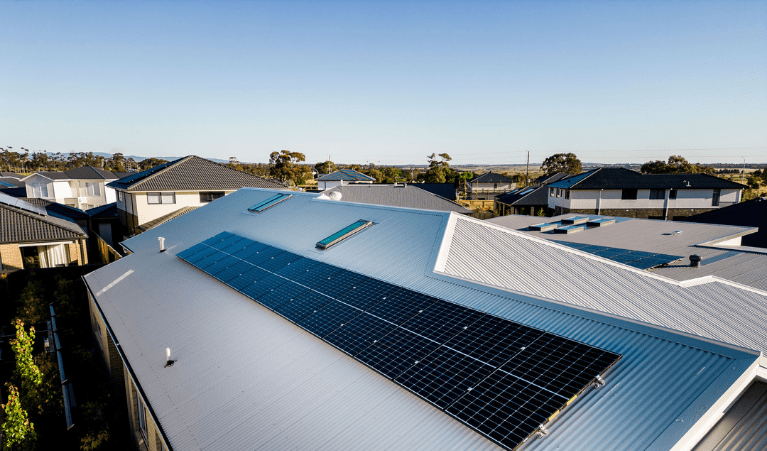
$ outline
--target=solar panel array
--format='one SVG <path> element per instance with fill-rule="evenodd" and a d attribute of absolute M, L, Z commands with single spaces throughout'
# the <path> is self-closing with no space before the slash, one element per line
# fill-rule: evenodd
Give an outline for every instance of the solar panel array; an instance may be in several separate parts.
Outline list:
<path fill-rule="evenodd" d="M 224 232 L 179 253 L 179 257 L 363 363 L 504 447 L 514 449 L 524 442 L 621 357 L 617 354 L 497 317 L 228 233 Z"/>
<path fill-rule="evenodd" d="M 560 244 L 611 260 L 622 263 L 640 269 L 647 269 L 676 261 L 685 257 L 665 254 L 638 251 L 602 246 L 555 240 L 551 240 Z"/>

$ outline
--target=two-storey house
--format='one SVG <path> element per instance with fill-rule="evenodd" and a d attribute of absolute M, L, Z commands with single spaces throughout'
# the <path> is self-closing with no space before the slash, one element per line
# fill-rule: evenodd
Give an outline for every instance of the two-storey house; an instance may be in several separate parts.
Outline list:
<path fill-rule="evenodd" d="M 63 172 L 43 171 L 32 174 L 23 179 L 26 186 L 27 198 L 40 198 L 84 210 L 115 202 L 116 198 L 114 189 L 106 186 L 109 182 L 117 180 L 127 173 L 115 173 L 90 166 L 85 166 Z"/>
<path fill-rule="evenodd" d="M 134 235 L 233 192 L 243 187 L 253 187 L 279 189 L 287 186 L 281 182 L 249 174 L 218 163 L 195 156 L 187 156 L 142 172 L 133 174 L 111 183 L 107 186 L 116 190 L 116 200 L 118 212 L 124 232 L 128 235 Z"/>
<path fill-rule="evenodd" d="M 371 184 L 375 182 L 375 178 L 351 169 L 343 169 L 317 177 L 318 186 L 318 190 L 323 191 L 337 186 L 341 186 L 351 184 Z"/>
<path fill-rule="evenodd" d="M 466 198 L 469 200 L 494 200 L 496 196 L 507 192 L 514 189 L 516 185 L 513 179 L 503 175 L 491 172 L 478 175 L 468 181 L 466 189 Z"/>
<path fill-rule="evenodd" d="M 548 210 L 555 215 L 570 213 L 599 214 L 603 215 L 658 219 L 678 219 L 740 202 L 743 185 L 706 174 L 644 174 L 624 168 L 599 168 L 588 172 L 569 177 L 548 185 Z"/>

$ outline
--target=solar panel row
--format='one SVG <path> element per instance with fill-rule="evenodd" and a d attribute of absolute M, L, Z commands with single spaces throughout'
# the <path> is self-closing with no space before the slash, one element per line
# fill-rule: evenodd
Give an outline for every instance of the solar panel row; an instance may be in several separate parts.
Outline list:
<path fill-rule="evenodd" d="M 619 359 L 620 355 L 474 310 L 228 233 L 222 233 L 178 254 L 181 258 L 370 367 L 503 446 L 512 449 L 523 442 L 599 375 Z"/>
<path fill-rule="evenodd" d="M 557 243 L 596 255 L 640 269 L 646 269 L 665 264 L 684 258 L 684 257 L 665 254 L 637 251 L 625 249 L 581 243 L 553 240 Z"/>

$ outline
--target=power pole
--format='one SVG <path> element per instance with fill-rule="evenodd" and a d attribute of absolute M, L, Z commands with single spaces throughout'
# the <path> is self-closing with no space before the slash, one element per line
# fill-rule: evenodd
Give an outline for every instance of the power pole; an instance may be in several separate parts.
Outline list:
<path fill-rule="evenodd" d="M 526 175 L 525 186 L 527 186 L 529 182 L 529 149 L 527 152 L 527 162 Z"/>

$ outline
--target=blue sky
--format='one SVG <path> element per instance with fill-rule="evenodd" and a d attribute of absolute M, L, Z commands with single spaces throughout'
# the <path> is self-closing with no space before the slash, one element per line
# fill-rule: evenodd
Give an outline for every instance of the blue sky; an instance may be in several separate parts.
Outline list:
<path fill-rule="evenodd" d="M 767 162 L 767 2 L 574 2 L 318 2 L 1 2 L 0 145 L 58 152 L 87 151 L 147 156 L 199 156 L 266 162 L 271 151 L 287 149 L 304 153 L 311 164 L 330 157 L 334 162 L 390 164 L 423 163 L 431 152 L 451 154 L 455 163 L 522 164 L 529 149 L 533 163 L 557 152 L 575 152 L 583 161 L 611 163 L 649 161 L 679 154 L 698 162 Z"/>

